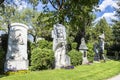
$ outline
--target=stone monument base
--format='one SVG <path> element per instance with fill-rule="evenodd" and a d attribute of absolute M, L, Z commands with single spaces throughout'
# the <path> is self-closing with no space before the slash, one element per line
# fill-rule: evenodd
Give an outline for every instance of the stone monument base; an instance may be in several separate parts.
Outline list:
<path fill-rule="evenodd" d="M 89 62 L 87 58 L 88 57 L 83 57 L 83 58 L 82 64 L 88 64 Z"/>
<path fill-rule="evenodd" d="M 28 70 L 28 65 L 29 61 L 27 60 L 8 60 L 6 61 L 4 66 L 6 67 L 4 69 L 6 73 L 8 71 L 13 71 L 24 70 Z"/>

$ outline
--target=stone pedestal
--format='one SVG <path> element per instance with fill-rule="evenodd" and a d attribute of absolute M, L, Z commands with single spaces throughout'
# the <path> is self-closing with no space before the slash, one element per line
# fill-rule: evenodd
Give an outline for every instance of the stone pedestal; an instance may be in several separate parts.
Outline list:
<path fill-rule="evenodd" d="M 88 64 L 89 62 L 87 58 L 87 51 L 88 49 L 85 43 L 85 41 L 83 37 L 81 40 L 81 43 L 79 47 L 79 50 L 82 54 L 82 64 Z"/>
<path fill-rule="evenodd" d="M 9 71 L 22 70 L 28 70 L 28 64 L 29 60 L 28 62 L 27 47 L 27 33 L 28 27 L 26 25 L 19 23 L 12 23 L 10 26 L 10 28 L 8 40 L 8 47 L 6 57 L 6 61 L 4 66 L 4 70 L 5 72 Z"/>
<path fill-rule="evenodd" d="M 82 50 L 79 51 L 82 53 L 82 64 L 88 64 L 89 62 L 87 58 L 87 51 L 85 52 Z"/>

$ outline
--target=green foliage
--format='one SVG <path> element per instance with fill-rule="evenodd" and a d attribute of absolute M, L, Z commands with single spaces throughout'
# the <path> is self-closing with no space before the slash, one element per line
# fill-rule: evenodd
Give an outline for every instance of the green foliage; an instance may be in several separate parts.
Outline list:
<path fill-rule="evenodd" d="M 76 49 L 77 47 L 77 43 L 75 42 L 74 41 L 71 45 L 72 49 Z"/>
<path fill-rule="evenodd" d="M 53 51 L 49 49 L 45 49 L 35 48 L 36 49 L 32 50 L 31 57 L 31 65 L 30 69 L 33 70 L 37 70 L 50 69 L 53 67 L 54 60 L 54 56 Z"/>
<path fill-rule="evenodd" d="M 37 46 L 42 49 L 45 48 L 49 47 L 48 46 L 48 41 L 45 40 L 41 40 L 37 42 Z"/>
<path fill-rule="evenodd" d="M 47 40 L 40 40 L 36 43 L 37 47 L 41 48 L 39 49 L 44 49 L 44 48 L 48 49 L 52 49 L 52 42 L 48 42 Z"/>
<path fill-rule="evenodd" d="M 114 40 L 112 48 L 112 50 L 119 52 L 120 50 L 120 21 L 118 22 L 117 23 L 113 25 L 113 33 L 114 39 L 112 40 Z"/>
<path fill-rule="evenodd" d="M 87 56 L 89 61 L 92 62 L 94 58 L 94 54 L 95 54 L 93 50 L 93 43 L 88 43 L 87 46 L 88 47 Z"/>
<path fill-rule="evenodd" d="M 112 31 L 112 29 L 108 24 L 105 19 L 106 18 L 104 18 L 100 20 L 96 25 L 94 29 L 96 30 L 93 30 L 94 34 L 95 35 L 93 35 L 96 40 L 97 40 L 99 35 L 101 35 L 104 31 L 105 37 L 105 42 L 109 42 L 108 43 L 112 40 L 112 34 L 113 36 Z"/>
<path fill-rule="evenodd" d="M 36 47 L 41 49 L 45 49 L 43 48 L 48 49 L 52 49 L 53 42 L 50 42 L 46 40 L 40 40 L 36 43 L 30 43 L 31 50 L 35 49 Z"/>
<path fill-rule="evenodd" d="M 82 62 L 82 53 L 74 49 L 72 50 L 67 54 L 69 55 L 71 60 L 71 64 L 74 66 L 80 65 Z"/>

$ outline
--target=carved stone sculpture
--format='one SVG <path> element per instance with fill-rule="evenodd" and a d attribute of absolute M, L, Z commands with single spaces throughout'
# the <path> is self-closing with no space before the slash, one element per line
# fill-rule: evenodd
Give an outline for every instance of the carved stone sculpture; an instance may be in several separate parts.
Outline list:
<path fill-rule="evenodd" d="M 52 31 L 53 45 L 53 50 L 55 54 L 55 68 L 60 68 L 65 67 L 70 65 L 70 59 L 68 55 L 66 53 L 66 42 L 67 44 L 66 39 L 66 31 L 64 26 L 60 24 L 55 24 L 54 26 L 54 30 Z"/>
<path fill-rule="evenodd" d="M 104 32 L 103 34 L 99 36 L 99 49 L 100 59 L 103 59 L 105 62 L 104 50 L 105 40 L 104 42 L 105 37 Z"/>
<path fill-rule="evenodd" d="M 4 67 L 5 72 L 9 71 L 20 70 L 27 70 L 28 68 L 28 62 L 27 47 L 27 33 L 28 27 L 26 25 L 19 23 L 12 23 L 10 26 L 10 28 L 8 40 L 8 47 L 6 57 L 6 61 Z"/>
<path fill-rule="evenodd" d="M 94 43 L 93 48 L 95 53 L 94 60 L 95 61 L 99 61 L 100 60 L 99 49 L 99 45 L 96 43 Z"/>

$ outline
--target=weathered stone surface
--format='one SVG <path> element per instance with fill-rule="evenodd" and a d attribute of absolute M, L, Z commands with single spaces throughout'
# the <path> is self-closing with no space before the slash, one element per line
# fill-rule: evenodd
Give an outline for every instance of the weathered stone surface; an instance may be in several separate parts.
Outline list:
<path fill-rule="evenodd" d="M 55 54 L 54 57 L 55 55 L 55 68 L 62 68 L 68 66 L 70 66 L 70 58 L 66 53 L 66 43 L 67 45 L 66 38 L 66 31 L 64 26 L 60 24 L 55 24 L 54 26 L 54 30 L 52 31 L 53 45 L 53 50 Z"/>
<path fill-rule="evenodd" d="M 27 70 L 28 68 L 28 62 L 27 47 L 27 33 L 28 27 L 26 25 L 19 23 L 12 23 L 10 26 L 9 38 L 8 39 L 8 47 L 6 57 L 5 67 L 4 68 L 5 72 L 7 71 L 22 70 Z"/>
<path fill-rule="evenodd" d="M 82 64 L 88 64 L 89 62 L 87 58 L 87 53 L 88 47 L 86 46 L 84 38 L 81 38 L 81 43 L 79 47 L 79 49 L 82 54 Z"/>

